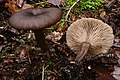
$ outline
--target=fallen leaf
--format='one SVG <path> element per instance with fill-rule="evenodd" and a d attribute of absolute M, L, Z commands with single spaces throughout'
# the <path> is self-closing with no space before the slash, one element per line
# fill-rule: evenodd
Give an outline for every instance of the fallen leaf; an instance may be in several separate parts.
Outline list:
<path fill-rule="evenodd" d="M 4 63 L 8 64 L 13 62 L 13 60 L 9 58 L 7 59 L 6 60 L 5 58 Z"/>
<path fill-rule="evenodd" d="M 118 59 L 118 63 L 120 66 L 120 59 Z"/>
<path fill-rule="evenodd" d="M 26 1 L 22 0 L 7 0 L 6 4 L 5 2 L 5 7 L 7 7 L 9 12 L 13 13 L 12 14 L 18 11 L 29 8 L 33 8 L 33 6 L 29 4 L 26 4 Z"/>
<path fill-rule="evenodd" d="M 100 17 L 103 21 L 108 22 L 109 17 L 107 16 L 105 11 L 104 11 L 100 13 Z"/>
<path fill-rule="evenodd" d="M 31 38 L 35 39 L 35 37 L 34 33 L 30 30 L 30 31 L 27 38 L 30 39 Z"/>
<path fill-rule="evenodd" d="M 4 45 L 0 45 L 0 51 L 6 46 Z"/>
<path fill-rule="evenodd" d="M 22 51 L 21 49 L 20 58 L 21 59 L 26 59 L 26 56 L 27 52 L 24 48 Z"/>
<path fill-rule="evenodd" d="M 59 6 L 60 4 L 65 2 L 65 0 L 47 0 L 48 2 L 53 4 Z"/>
<path fill-rule="evenodd" d="M 23 60 L 27 59 L 29 54 L 29 50 L 31 49 L 29 46 L 25 45 L 24 47 L 23 45 L 20 53 L 20 59 Z"/>
<path fill-rule="evenodd" d="M 16 7 L 16 1 L 14 0 L 7 0 L 7 3 L 6 1 L 5 7 L 7 7 L 9 12 L 13 13 L 12 14 L 18 11 L 19 9 L 17 5 Z"/>
<path fill-rule="evenodd" d="M 109 68 L 103 67 L 105 66 L 98 64 L 100 65 L 92 65 L 92 69 L 96 72 L 97 76 L 101 78 L 103 80 L 114 80 L 116 79 L 112 77 L 111 72 L 107 69 Z"/>
<path fill-rule="evenodd" d="M 24 4 L 22 8 L 22 10 L 25 9 L 29 8 L 33 8 L 33 6 L 29 4 Z"/>
<path fill-rule="evenodd" d="M 116 50 L 115 53 L 120 60 L 120 51 L 118 50 Z"/>
<path fill-rule="evenodd" d="M 120 67 L 114 66 L 114 70 L 115 69 L 112 73 L 112 75 L 116 80 L 120 80 Z"/>
<path fill-rule="evenodd" d="M 23 5 L 25 0 L 17 0 L 16 3 L 19 7 L 23 7 L 21 6 Z"/>
<path fill-rule="evenodd" d="M 52 40 L 51 41 L 56 43 L 56 42 L 60 40 L 63 34 L 63 32 L 57 32 L 55 31 L 50 34 L 51 35 L 46 36 L 47 41 L 48 40 Z"/>
<path fill-rule="evenodd" d="M 25 68 L 21 68 L 21 69 L 16 71 L 17 73 L 21 74 L 27 69 Z"/>

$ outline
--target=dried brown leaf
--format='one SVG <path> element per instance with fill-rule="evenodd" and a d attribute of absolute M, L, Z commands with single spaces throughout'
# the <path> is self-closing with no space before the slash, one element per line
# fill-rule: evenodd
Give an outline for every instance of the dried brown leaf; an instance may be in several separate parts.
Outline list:
<path fill-rule="evenodd" d="M 16 1 L 14 0 L 7 0 L 7 4 L 6 2 L 5 7 L 7 7 L 9 12 L 13 13 L 12 14 L 18 11 L 19 9 L 17 5 L 16 7 Z"/>
<path fill-rule="evenodd" d="M 33 6 L 29 4 L 25 4 L 27 3 L 23 0 L 7 0 L 6 4 L 5 2 L 5 7 L 7 7 L 9 12 L 13 13 L 12 14 L 20 10 L 29 8 L 33 8 Z"/>
<path fill-rule="evenodd" d="M 53 41 L 51 42 L 56 42 L 60 40 L 63 34 L 63 32 L 57 32 L 55 31 L 50 34 L 51 35 L 46 36 L 46 39 Z"/>
<path fill-rule="evenodd" d="M 22 8 L 22 10 L 25 9 L 29 8 L 33 8 L 33 6 L 29 4 L 24 4 Z"/>

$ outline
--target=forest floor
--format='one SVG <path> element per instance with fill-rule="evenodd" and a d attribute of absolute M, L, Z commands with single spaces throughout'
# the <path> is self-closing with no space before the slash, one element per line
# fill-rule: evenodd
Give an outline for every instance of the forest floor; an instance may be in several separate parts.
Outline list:
<path fill-rule="evenodd" d="M 88 18 L 94 18 L 99 19 L 108 24 L 113 28 L 113 30 L 115 37 L 113 46 L 112 46 L 107 54 L 99 56 L 99 55 L 89 59 L 85 59 L 82 63 L 78 65 L 73 63 L 74 60 L 76 56 L 68 47 L 66 43 L 65 33 L 66 29 L 62 31 L 57 31 L 59 29 L 56 29 L 56 33 L 57 32 L 62 33 L 61 39 L 58 41 L 48 41 L 51 46 L 51 50 L 46 52 L 42 51 L 41 49 L 36 47 L 36 41 L 35 41 L 33 33 L 30 31 L 25 31 L 21 30 L 19 31 L 11 27 L 8 23 L 6 16 L 2 13 L 0 13 L 0 80 L 51 80 L 116 80 L 113 75 L 112 73 L 115 71 L 115 67 L 119 68 L 116 70 L 120 70 L 120 59 L 119 61 L 120 55 L 120 0 L 112 0 L 110 1 L 108 0 L 106 4 L 104 4 L 105 8 L 102 12 L 99 12 L 100 9 L 95 11 L 96 12 L 88 11 L 79 11 L 75 13 L 70 12 L 69 16 L 68 21 L 70 21 L 63 25 L 65 26 L 64 27 L 71 25 L 70 24 L 78 19 L 85 17 Z M 50 30 L 46 30 L 46 36 L 51 34 Z M 114 76 L 118 78 L 120 79 L 120 76 Z"/>

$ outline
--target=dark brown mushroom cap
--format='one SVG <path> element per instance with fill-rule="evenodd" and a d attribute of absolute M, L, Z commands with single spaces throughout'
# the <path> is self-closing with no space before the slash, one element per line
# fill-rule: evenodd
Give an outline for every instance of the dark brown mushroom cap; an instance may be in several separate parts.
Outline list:
<path fill-rule="evenodd" d="M 13 27 L 17 29 L 30 30 L 37 30 L 42 28 L 51 27 L 49 26 L 53 25 L 58 22 L 61 18 L 62 14 L 61 10 L 60 10 L 57 8 L 28 8 L 30 9 L 25 9 L 18 12 L 17 12 L 11 16 L 9 20 L 9 24 Z"/>
<path fill-rule="evenodd" d="M 107 53 L 107 52 L 112 45 L 113 43 L 114 37 L 112 28 L 108 25 L 100 20 L 92 18 L 84 18 L 80 19 L 71 24 L 66 33 L 66 38 L 67 44 L 71 50 L 72 50 L 77 53 L 78 53 L 79 49 L 80 51 L 81 45 L 81 44 L 85 42 L 90 43 L 91 46 L 88 52 L 88 53 L 95 54 L 103 53 Z"/>

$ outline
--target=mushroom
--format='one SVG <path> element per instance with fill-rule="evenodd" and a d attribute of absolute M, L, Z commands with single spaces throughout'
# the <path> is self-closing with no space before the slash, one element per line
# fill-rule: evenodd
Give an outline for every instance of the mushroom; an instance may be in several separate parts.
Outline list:
<path fill-rule="evenodd" d="M 44 29 L 53 25 L 57 23 L 61 18 L 62 14 L 61 10 L 60 10 L 57 8 L 28 8 L 30 9 L 25 9 L 17 12 L 10 17 L 8 23 L 9 21 L 9 24 L 13 27 L 17 29 L 24 30 L 32 30 L 34 32 L 37 43 L 40 48 L 44 50 L 48 50 L 49 48 L 49 46 L 45 39 L 44 31 L 43 31 Z"/>
<path fill-rule="evenodd" d="M 113 31 L 111 27 L 105 23 L 100 20 L 92 18 L 83 18 L 81 19 L 80 19 L 71 24 L 69 28 L 67 30 L 66 34 L 66 38 L 67 44 L 70 49 L 77 54 L 75 61 L 78 62 L 80 62 L 84 57 L 84 56 L 89 54 L 93 56 L 101 53 L 107 53 L 110 47 L 112 46 L 114 38 Z"/>

